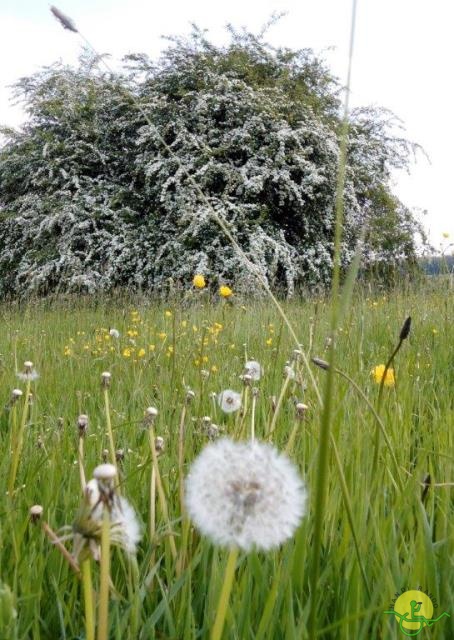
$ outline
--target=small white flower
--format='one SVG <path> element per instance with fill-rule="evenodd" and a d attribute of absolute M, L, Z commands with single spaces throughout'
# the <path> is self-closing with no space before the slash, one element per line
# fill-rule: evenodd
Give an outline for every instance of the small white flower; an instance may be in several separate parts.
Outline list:
<path fill-rule="evenodd" d="M 120 335 L 120 333 L 117 329 L 113 328 L 112 327 L 109 331 L 109 335 L 114 338 L 117 339 L 119 339 Z"/>
<path fill-rule="evenodd" d="M 241 394 L 232 390 L 228 389 L 221 392 L 218 396 L 218 403 L 221 409 L 226 413 L 230 413 L 238 410 L 241 406 Z"/>
<path fill-rule="evenodd" d="M 288 458 L 270 445 L 255 441 L 237 442 L 224 438 L 205 447 L 193 464 L 186 482 L 186 504 L 190 517 L 201 532 L 211 538 L 213 542 L 222 546 L 238 547 L 246 551 L 255 548 L 266 550 L 279 546 L 293 535 L 304 514 L 307 494 L 302 481 L 295 467 Z"/>
<path fill-rule="evenodd" d="M 250 375 L 252 380 L 256 381 L 260 380 L 262 374 L 262 370 L 261 365 L 256 361 L 252 360 L 245 363 L 245 373 L 249 375 Z"/>

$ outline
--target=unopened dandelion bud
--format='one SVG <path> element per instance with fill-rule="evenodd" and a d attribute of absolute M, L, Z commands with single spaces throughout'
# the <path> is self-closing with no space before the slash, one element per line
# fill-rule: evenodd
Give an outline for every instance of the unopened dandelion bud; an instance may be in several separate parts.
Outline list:
<path fill-rule="evenodd" d="M 88 416 L 84 414 L 80 414 L 82 415 L 79 415 L 77 421 L 77 425 L 79 433 L 79 437 L 82 438 L 84 437 L 87 431 L 88 427 Z"/>
<path fill-rule="evenodd" d="M 308 408 L 309 407 L 305 404 L 301 402 L 297 402 L 295 405 L 296 414 L 299 419 L 303 418 Z"/>
<path fill-rule="evenodd" d="M 401 341 L 405 340 L 409 335 L 411 327 L 411 316 L 407 317 L 403 325 L 399 336 Z"/>
<path fill-rule="evenodd" d="M 322 359 L 317 357 L 313 357 L 312 360 L 313 363 L 319 367 L 325 370 L 328 370 L 330 366 L 328 362 Z"/>
<path fill-rule="evenodd" d="M 35 524 L 39 521 L 42 516 L 43 512 L 43 507 L 40 505 L 36 504 L 31 507 L 29 511 L 30 519 L 33 524 Z"/>
<path fill-rule="evenodd" d="M 155 439 L 155 449 L 157 454 L 163 453 L 165 449 L 165 445 L 164 438 L 160 436 L 157 436 Z"/>
<path fill-rule="evenodd" d="M 63 28 L 75 33 L 78 33 L 78 31 L 73 20 L 62 12 L 55 6 L 51 6 L 50 9 L 55 18 L 59 21 Z"/>
<path fill-rule="evenodd" d="M 120 463 L 124 461 L 125 454 L 124 449 L 117 449 L 115 453 L 115 455 L 116 461 Z"/>
<path fill-rule="evenodd" d="M 103 449 L 102 454 L 103 463 L 106 463 L 109 458 L 109 450 L 107 449 Z"/>
<path fill-rule="evenodd" d="M 101 383 L 103 388 L 107 388 L 110 386 L 111 382 L 111 373 L 106 371 L 101 374 Z"/>

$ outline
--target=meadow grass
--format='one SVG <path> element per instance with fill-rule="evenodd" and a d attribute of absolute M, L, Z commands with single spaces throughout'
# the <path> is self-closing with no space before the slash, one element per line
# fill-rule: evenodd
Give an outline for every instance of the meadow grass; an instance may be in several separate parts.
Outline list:
<path fill-rule="evenodd" d="M 246 359 L 258 359 L 264 370 L 255 407 L 255 435 L 285 450 L 294 431 L 289 454 L 298 466 L 309 491 L 309 509 L 294 539 L 275 552 L 239 554 L 223 638 L 242 640 L 264 638 L 297 640 L 307 638 L 311 605 L 316 607 L 316 635 L 321 638 L 402 638 L 395 620 L 383 614 L 398 591 L 405 587 L 428 589 L 439 604 L 436 614 L 445 610 L 452 614 L 430 628 L 430 638 L 454 637 L 454 542 L 452 518 L 453 464 L 453 318 L 444 281 L 418 291 L 388 294 L 356 294 L 340 325 L 336 342 L 336 366 L 354 380 L 374 408 L 380 387 L 371 376 L 372 367 L 385 363 L 396 344 L 404 318 L 413 316 L 412 331 L 394 362 L 396 385 L 384 388 L 380 414 L 391 451 L 373 413 L 356 388 L 337 373 L 332 400 L 331 433 L 318 591 L 312 594 L 310 578 L 314 504 L 321 411 L 314 388 L 300 363 L 297 377 L 288 384 L 270 436 L 273 407 L 282 390 L 284 367 L 296 346 L 276 310 L 264 303 L 233 299 L 232 304 L 209 300 L 205 291 L 182 303 L 155 304 L 149 301 L 40 303 L 0 309 L 1 401 L 0 639 L 85 639 L 84 606 L 81 581 L 38 524 L 30 524 L 29 507 L 37 503 L 44 506 L 43 520 L 55 531 L 72 524 L 81 500 L 77 417 L 86 413 L 90 419 L 83 452 L 87 480 L 111 447 L 100 373 L 110 371 L 109 408 L 114 445 L 125 452 L 119 463 L 120 490 L 134 506 L 144 526 L 136 561 L 116 549 L 111 555 L 110 638 L 136 640 L 153 638 L 182 639 L 209 638 L 216 614 L 229 552 L 215 547 L 182 521 L 179 428 L 184 406 L 184 473 L 208 440 L 201 418 L 208 415 L 225 436 L 249 436 L 252 402 L 244 416 L 222 414 L 212 395 L 228 388 L 242 392 L 241 375 Z M 283 305 L 307 355 L 328 359 L 326 339 L 330 331 L 330 302 L 319 298 Z M 154 406 L 160 411 L 153 425 L 155 435 L 164 437 L 165 449 L 158 460 L 171 529 L 157 495 L 155 534 L 150 538 L 150 480 L 153 464 L 147 432 L 141 428 L 146 407 Z M 7 492 L 11 476 L 11 429 L 17 432 L 23 413 L 26 385 L 15 377 L 26 360 L 32 360 L 40 378 L 31 382 L 32 402 L 27 420 L 13 492 Z M 309 405 L 303 420 L 297 421 L 295 401 Z M 315 380 L 322 389 L 327 372 L 313 366 Z M 91 563 L 95 592 L 99 591 L 99 566 Z M 25 394 L 11 407 L 10 396 L 15 386 Z M 194 400 L 185 408 L 186 388 L 194 390 Z M 112 326 L 121 332 L 118 340 L 108 334 Z M 430 473 L 430 485 L 425 492 L 423 481 Z"/>

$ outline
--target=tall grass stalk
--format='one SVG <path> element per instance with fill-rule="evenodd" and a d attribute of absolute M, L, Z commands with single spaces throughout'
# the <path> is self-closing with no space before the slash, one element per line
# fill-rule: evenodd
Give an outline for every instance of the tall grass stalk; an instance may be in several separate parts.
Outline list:
<path fill-rule="evenodd" d="M 98 617 L 98 625 L 97 640 L 108 640 L 109 634 L 109 597 L 110 575 L 110 515 L 108 506 L 104 503 L 103 512 L 101 539 L 100 581 L 99 594 Z"/>
<path fill-rule="evenodd" d="M 85 634 L 86 640 L 95 640 L 95 627 L 94 604 L 94 597 L 92 584 L 91 567 L 91 561 L 90 557 L 86 557 L 81 563 L 82 583 L 84 599 L 85 619 Z"/>
<path fill-rule="evenodd" d="M 354 44 L 357 0 L 352 0 L 352 7 L 349 57 L 343 119 L 340 140 L 340 150 L 335 211 L 335 229 L 332 288 L 331 297 L 332 303 L 330 329 L 330 336 L 332 341 L 329 357 L 330 366 L 328 370 L 323 399 L 323 407 L 321 419 L 316 479 L 314 491 L 314 534 L 312 548 L 312 559 L 310 572 L 311 604 L 308 626 L 310 639 L 315 639 L 317 628 L 317 613 L 320 564 L 320 559 L 326 502 L 328 470 L 329 446 L 331 438 L 331 429 L 332 401 L 334 393 L 334 378 L 335 346 L 339 312 L 340 273 L 341 261 L 341 245 L 344 204 L 344 192 L 349 121 L 349 100 Z"/>
<path fill-rule="evenodd" d="M 235 570 L 239 552 L 238 548 L 234 547 L 230 550 L 228 557 L 221 591 L 216 612 L 216 615 L 210 638 L 212 640 L 221 640 L 225 622 L 226 615 L 235 574 Z"/>

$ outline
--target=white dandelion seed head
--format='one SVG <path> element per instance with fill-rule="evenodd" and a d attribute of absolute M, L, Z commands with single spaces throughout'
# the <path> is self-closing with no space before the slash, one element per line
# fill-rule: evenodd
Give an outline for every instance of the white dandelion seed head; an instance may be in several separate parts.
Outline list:
<path fill-rule="evenodd" d="M 228 389 L 221 392 L 218 396 L 218 403 L 222 411 L 226 413 L 230 413 L 236 411 L 241 408 L 241 394 L 232 390 Z"/>
<path fill-rule="evenodd" d="M 136 553 L 137 545 L 141 538 L 141 528 L 135 512 L 133 508 L 125 498 L 121 496 L 116 496 L 110 515 L 111 525 L 111 539 L 112 543 L 118 545 L 128 553 L 132 554 Z"/>
<path fill-rule="evenodd" d="M 120 333 L 117 329 L 113 328 L 112 327 L 109 331 L 109 335 L 114 338 L 117 339 L 120 337 Z"/>
<path fill-rule="evenodd" d="M 262 369 L 260 363 L 254 360 L 245 362 L 245 374 L 251 376 L 251 380 L 257 381 L 261 379 L 262 373 Z"/>
<path fill-rule="evenodd" d="M 186 504 L 189 515 L 199 530 L 216 544 L 229 547 L 238 547 L 246 552 L 254 548 L 266 550 L 279 546 L 293 535 L 304 514 L 307 495 L 304 485 L 293 463 L 270 445 L 255 441 L 235 442 L 225 437 L 206 446 L 193 464 L 186 480 Z"/>
<path fill-rule="evenodd" d="M 18 378 L 23 381 L 31 381 L 35 380 L 40 377 L 38 373 L 33 367 L 33 363 L 30 361 L 24 361 L 24 368 L 23 372 L 16 373 Z"/>
<path fill-rule="evenodd" d="M 113 464 L 105 463 L 100 465 L 99 465 L 94 469 L 93 474 L 94 478 L 99 481 L 112 481 L 116 477 L 117 473 L 116 467 Z"/>

